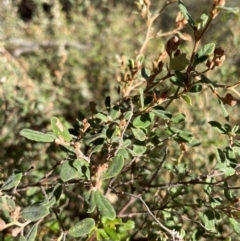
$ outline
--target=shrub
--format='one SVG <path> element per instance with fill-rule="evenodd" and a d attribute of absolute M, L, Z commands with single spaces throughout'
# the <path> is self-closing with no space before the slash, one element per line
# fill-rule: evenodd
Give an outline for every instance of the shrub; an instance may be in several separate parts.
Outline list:
<path fill-rule="evenodd" d="M 211 42 L 200 44 L 211 24 L 221 11 L 236 12 L 236 8 L 226 8 L 223 1 L 215 0 L 208 14 L 203 14 L 195 20 L 181 1 L 168 1 L 158 13 L 152 14 L 150 1 L 140 0 L 137 4 L 140 13 L 147 25 L 146 36 L 135 57 L 118 56 L 119 66 L 115 74 L 118 84 L 115 97 L 107 96 L 104 102 L 105 108 L 100 110 L 96 102 L 90 102 L 90 114 L 79 113 L 76 120 L 69 123 L 62 117 L 51 117 L 51 131 L 42 131 L 25 128 L 19 134 L 34 142 L 53 143 L 46 149 L 40 151 L 46 162 L 27 167 L 23 170 L 15 170 L 1 185 L 1 198 L 3 217 L 0 221 L 0 230 L 11 230 L 11 237 L 19 236 L 21 240 L 48 240 L 52 238 L 59 240 L 73 240 L 78 237 L 84 240 L 206 240 L 210 238 L 226 240 L 235 239 L 240 235 L 239 230 L 238 187 L 234 185 L 238 174 L 238 157 L 240 153 L 239 126 L 233 123 L 231 109 L 236 108 L 237 99 L 240 95 L 236 89 L 239 83 L 223 83 L 209 77 L 210 73 L 223 65 L 226 57 L 224 49 Z M 180 10 L 176 16 L 176 28 L 166 33 L 153 33 L 153 24 L 169 6 L 177 2 Z M 144 54 L 152 38 L 171 35 L 163 46 L 164 48 L 153 61 L 149 61 Z M 98 56 L 89 68 L 89 75 L 98 61 L 104 61 L 103 56 Z M 182 32 L 186 24 L 190 27 L 192 35 Z M 36 70 L 32 69 L 33 76 L 37 75 Z M 52 60 L 45 58 L 46 62 L 50 64 Z M 193 46 L 187 41 L 193 39 Z"/>

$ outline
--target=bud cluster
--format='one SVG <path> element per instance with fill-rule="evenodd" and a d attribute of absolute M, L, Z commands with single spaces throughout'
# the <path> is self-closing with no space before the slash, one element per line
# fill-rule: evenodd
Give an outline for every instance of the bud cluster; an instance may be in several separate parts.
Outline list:
<path fill-rule="evenodd" d="M 211 70 L 222 65 L 225 60 L 226 57 L 224 53 L 224 50 L 219 47 L 218 47 L 216 48 L 215 48 L 214 52 L 214 56 L 213 58 L 208 60 L 206 64 L 207 68 Z"/>

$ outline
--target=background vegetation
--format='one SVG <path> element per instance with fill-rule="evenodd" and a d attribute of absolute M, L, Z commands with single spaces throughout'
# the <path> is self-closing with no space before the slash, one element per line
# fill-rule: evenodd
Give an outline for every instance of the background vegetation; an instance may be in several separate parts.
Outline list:
<path fill-rule="evenodd" d="M 93 113 L 93 105 L 99 111 L 106 109 L 106 97 L 110 95 L 112 104 L 119 100 L 118 85 L 123 89 L 122 76 L 127 73 L 128 59 L 135 60 L 139 52 L 145 55 L 144 66 L 147 70 L 152 68 L 152 62 L 164 56 L 167 40 L 176 35 L 182 38 L 181 50 L 187 53 L 189 59 L 193 46 L 193 31 L 187 24 L 181 31 L 176 29 L 176 17 L 179 10 L 177 3 L 170 4 L 153 23 L 154 36 L 143 49 L 148 29 L 146 23 L 142 6 L 149 1 L 140 1 L 136 3 L 131 1 L 97 0 L 93 1 L 73 0 L 23 0 L 13 1 L 9 0 L 0 2 L 0 105 L 1 109 L 0 120 L 0 167 L 2 184 L 15 171 L 27 172 L 23 178 L 18 193 L 7 191 L 1 198 L 1 218 L 7 223 L 11 218 L 9 203 L 6 208 L 6 193 L 14 199 L 17 206 L 23 207 L 42 200 L 43 194 L 38 187 L 31 187 L 31 183 L 36 183 L 66 156 L 55 144 L 48 145 L 29 141 L 18 134 L 25 128 L 43 132 L 51 131 L 51 118 L 56 115 L 67 128 L 77 127 L 77 120 L 83 120 L 83 115 L 90 118 Z M 154 153 L 152 158 L 163 160 L 165 164 L 154 184 L 176 183 L 191 177 L 191 181 L 205 175 L 214 174 L 216 162 L 215 153 L 216 148 L 224 148 L 229 142 L 229 138 L 213 130 L 207 122 L 214 120 L 224 124 L 225 119 L 219 106 L 218 100 L 208 88 L 204 88 L 200 95 L 191 96 L 192 108 L 183 100 L 173 101 L 168 110 L 174 115 L 181 114 L 186 115 L 186 121 L 180 124 L 177 128 L 189 130 L 196 140 L 201 140 L 201 145 L 188 152 L 182 151 L 184 147 L 175 142 L 165 145 Z M 157 166 L 146 159 L 140 164 L 136 163 L 135 177 L 140 188 L 138 194 L 146 193 L 143 198 L 153 210 L 157 210 L 156 216 L 164 221 L 166 226 L 185 231 L 187 240 L 226 240 L 230 236 L 234 241 L 238 237 L 227 219 L 213 225 L 215 229 L 200 227 L 204 220 L 194 219 L 198 210 L 197 202 L 211 197 L 217 202 L 219 197 L 223 198 L 218 205 L 234 206 L 225 200 L 223 190 L 216 188 L 208 192 L 209 186 L 197 185 L 185 190 L 176 187 L 172 189 L 167 186 L 162 189 L 144 189 L 144 183 Z M 213 43 L 225 50 L 226 59 L 223 65 L 206 74 L 208 78 L 214 82 L 229 86 L 239 81 L 240 56 L 238 52 L 240 45 L 240 16 L 223 10 L 213 21 L 202 40 L 201 45 Z M 128 210 L 125 216 L 118 215 L 125 221 L 133 219 L 136 226 L 127 234 L 134 240 L 165 240 L 166 236 L 146 213 L 140 202 L 136 201 Z M 63 193 L 56 208 L 61 209 L 61 219 L 66 228 L 70 228 L 73 224 L 89 216 L 83 209 L 83 201 L 74 192 L 82 196 L 85 189 L 81 185 L 77 185 Z M 47 240 L 58 237 L 61 225 L 53 214 L 44 225 L 40 225 L 37 240 Z M 198 4 L 193 0 L 184 1 L 195 21 L 204 13 L 208 14 L 213 1 L 203 0 Z M 226 106 L 230 119 L 229 125 L 233 126 L 239 123 L 239 106 L 237 101 L 237 106 Z M 118 211 L 125 203 L 124 197 L 109 192 L 108 198 Z M 152 1 L 150 7 L 152 14 L 164 7 L 165 1 Z M 1 232 L 0 240 L 13 240 L 12 227 Z M 238 186 L 237 170 L 227 184 L 231 186 Z M 49 176 L 49 182 L 53 182 L 59 177 L 60 169 L 56 169 L 53 175 Z M 128 173 L 117 184 L 125 186 L 131 179 Z M 100 164 L 105 158 L 103 151 L 92 160 Z M 230 0 L 226 3 L 228 7 L 238 7 L 239 2 Z M 218 93 L 221 97 L 227 94 L 226 88 L 221 88 Z M 165 196 L 174 200 L 174 195 L 179 196 L 176 201 L 163 200 Z M 131 96 L 139 94 L 137 87 L 131 92 Z M 146 86 L 142 77 L 137 85 Z M 234 190 L 234 201 L 239 195 L 238 190 Z M 199 67 L 199 71 L 204 71 L 205 65 Z M 164 84 L 157 92 L 168 87 Z M 133 195 L 135 186 L 131 184 Z M 159 121 L 160 128 L 165 124 Z M 234 92 L 235 99 L 240 97 Z M 129 191 L 121 187 L 121 191 Z M 181 211 L 176 209 L 181 205 Z M 183 207 L 183 203 L 190 204 Z M 28 172 L 30 167 L 35 168 Z M 106 185 L 102 188 L 110 187 Z M 192 225 L 193 220 L 196 225 Z"/>

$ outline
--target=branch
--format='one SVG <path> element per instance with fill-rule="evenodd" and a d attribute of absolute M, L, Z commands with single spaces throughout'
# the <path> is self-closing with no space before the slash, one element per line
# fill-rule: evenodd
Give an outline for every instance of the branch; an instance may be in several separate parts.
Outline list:
<path fill-rule="evenodd" d="M 18 57 L 22 55 L 23 54 L 31 52 L 36 51 L 40 48 L 44 48 L 61 47 L 61 46 L 65 48 L 68 47 L 75 48 L 79 50 L 83 50 L 88 49 L 92 46 L 88 45 L 86 45 L 75 41 L 63 40 L 53 40 L 37 42 L 30 41 L 22 39 L 12 38 L 10 38 L 10 39 L 6 41 L 5 46 L 12 50 L 9 52 L 12 52 L 13 56 Z"/>

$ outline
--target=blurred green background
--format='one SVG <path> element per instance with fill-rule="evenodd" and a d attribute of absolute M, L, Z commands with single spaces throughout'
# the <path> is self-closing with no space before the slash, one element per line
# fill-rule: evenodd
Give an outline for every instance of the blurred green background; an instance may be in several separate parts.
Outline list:
<path fill-rule="evenodd" d="M 55 147 L 30 142 L 19 136 L 20 129 L 29 128 L 45 132 L 50 130 L 50 117 L 55 116 L 62 117 L 70 127 L 76 120 L 82 113 L 88 117 L 90 113 L 89 102 L 95 101 L 99 110 L 104 108 L 104 101 L 106 96 L 110 95 L 113 100 L 117 100 L 117 92 L 118 80 L 121 73 L 120 65 L 121 57 L 125 56 L 134 59 L 142 45 L 146 34 L 146 26 L 134 1 L 101 0 L 20 0 L 14 1 L 6 0 L 0 2 L 0 148 L 0 169 L 2 180 L 6 179 L 14 170 L 26 170 L 32 165 L 37 167 L 34 178 L 38 178 L 60 157 L 56 155 Z M 212 42 L 221 47 L 225 50 L 226 60 L 223 66 L 211 72 L 208 76 L 211 80 L 224 84 L 229 84 L 239 81 L 240 71 L 240 20 L 239 15 L 223 12 L 213 22 L 203 39 L 203 44 Z M 187 128 L 195 135 L 203 140 L 203 149 L 199 148 L 198 152 L 190 154 L 192 159 L 205 158 L 207 149 L 211 153 L 211 142 L 217 139 L 221 145 L 221 139 L 216 138 L 212 132 L 208 132 L 206 128 L 201 129 L 201 125 L 220 116 L 217 100 L 212 101 L 211 92 L 205 92 L 200 100 L 197 96 L 194 100 L 195 111 L 184 104 L 173 106 L 177 113 L 185 113 L 189 120 Z M 154 23 L 154 31 L 163 33 L 171 31 L 175 28 L 175 20 L 178 10 L 177 3 L 169 6 Z M 151 66 L 151 62 L 163 52 L 166 41 L 172 34 L 168 36 L 152 39 L 147 46 L 145 53 L 145 66 Z M 191 0 L 184 1 L 195 20 L 203 13 L 207 14 L 213 1 L 205 0 L 195 1 Z M 239 123 L 239 106 L 234 109 L 228 108 L 233 124 Z M 151 5 L 152 12 L 159 11 L 165 2 L 152 0 Z M 181 47 L 189 53 L 194 43 L 185 40 Z M 238 8 L 240 1 L 228 0 L 225 5 Z M 190 28 L 186 27 L 180 32 L 192 35 Z"/>

